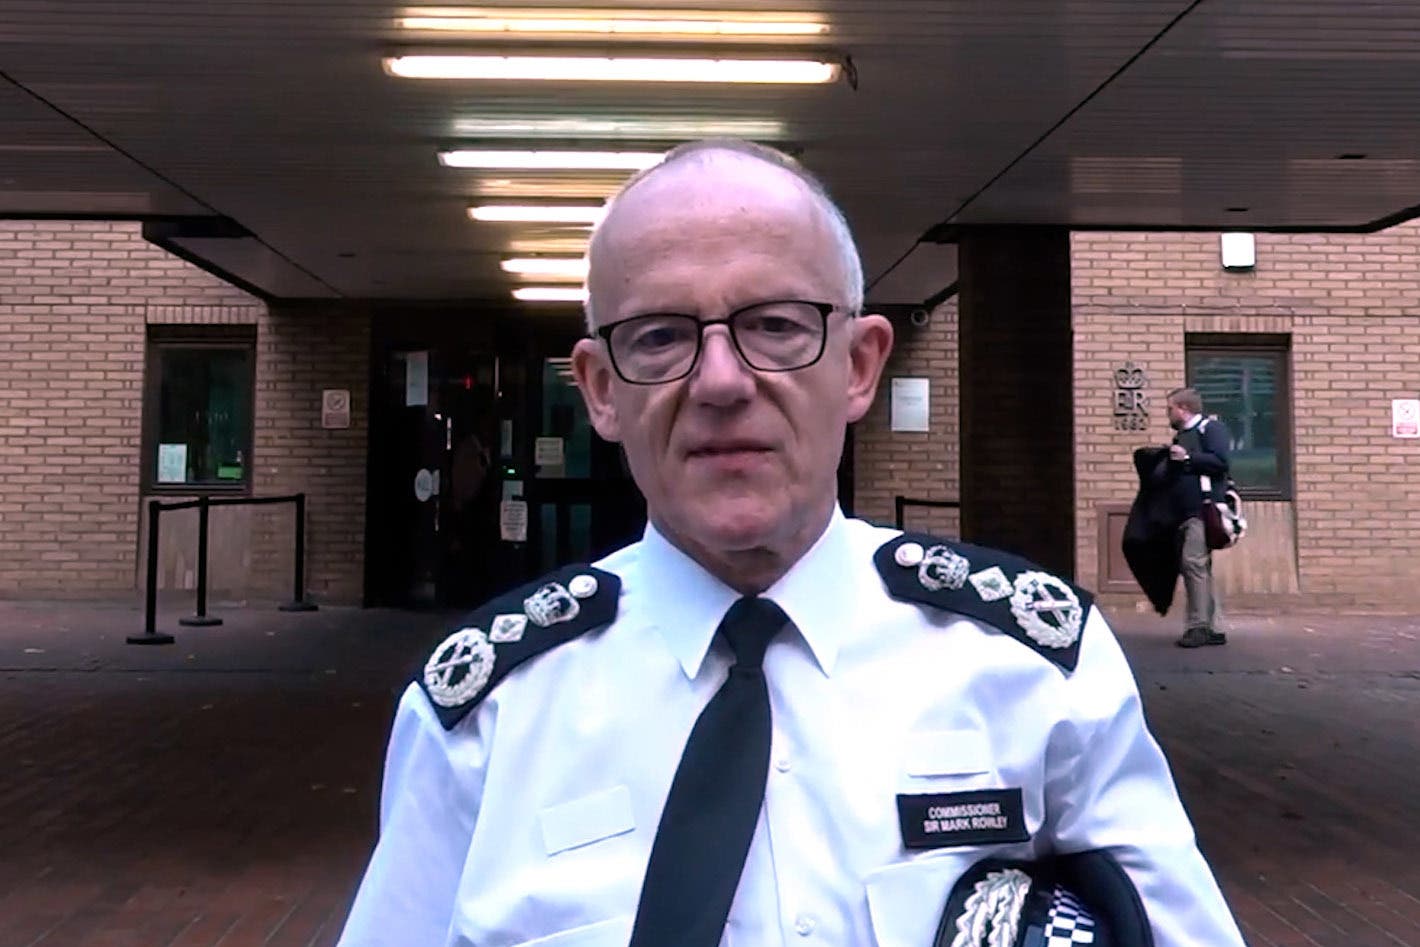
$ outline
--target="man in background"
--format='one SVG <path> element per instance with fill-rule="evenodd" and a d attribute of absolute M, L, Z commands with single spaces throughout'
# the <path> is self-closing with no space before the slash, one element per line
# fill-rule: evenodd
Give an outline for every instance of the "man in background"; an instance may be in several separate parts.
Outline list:
<path fill-rule="evenodd" d="M 1163 472 L 1168 484 L 1174 510 L 1180 521 L 1181 571 L 1184 581 L 1186 600 L 1185 632 L 1177 642 L 1180 647 L 1192 648 L 1226 643 L 1218 591 L 1212 572 L 1212 560 L 1201 515 L 1204 503 L 1223 499 L 1229 468 L 1228 459 L 1229 435 L 1225 426 L 1219 420 L 1202 417 L 1202 398 L 1196 389 L 1185 387 L 1168 392 L 1165 410 L 1171 427 L 1176 431 Z"/>

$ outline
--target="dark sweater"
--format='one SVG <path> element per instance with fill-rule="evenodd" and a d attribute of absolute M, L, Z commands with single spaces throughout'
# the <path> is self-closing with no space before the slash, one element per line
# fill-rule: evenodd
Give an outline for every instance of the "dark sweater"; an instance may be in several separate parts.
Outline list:
<path fill-rule="evenodd" d="M 1197 515 L 1202 508 L 1203 498 L 1199 477 L 1204 474 L 1212 478 L 1210 499 L 1223 500 L 1228 476 L 1228 460 L 1230 437 L 1224 423 L 1213 419 L 1204 419 L 1193 427 L 1177 432 L 1173 442 L 1184 447 L 1190 457 L 1185 461 L 1177 461 L 1164 457 L 1155 470 L 1156 482 L 1167 485 L 1175 513 L 1181 519 Z"/>

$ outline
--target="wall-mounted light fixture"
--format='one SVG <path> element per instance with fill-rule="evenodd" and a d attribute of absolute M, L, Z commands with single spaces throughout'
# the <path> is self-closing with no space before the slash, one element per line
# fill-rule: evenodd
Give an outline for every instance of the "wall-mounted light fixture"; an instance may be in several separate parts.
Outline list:
<path fill-rule="evenodd" d="M 1221 234 L 1220 243 L 1221 262 L 1224 269 L 1231 271 L 1243 271 L 1252 270 L 1255 266 L 1255 245 L 1254 234 L 1247 232 L 1226 232 Z"/>

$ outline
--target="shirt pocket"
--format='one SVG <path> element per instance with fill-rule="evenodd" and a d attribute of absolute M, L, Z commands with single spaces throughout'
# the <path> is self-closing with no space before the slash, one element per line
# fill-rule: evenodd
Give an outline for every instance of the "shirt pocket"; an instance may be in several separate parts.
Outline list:
<path fill-rule="evenodd" d="M 626 947 L 630 939 L 634 915 L 628 914 L 611 919 L 581 926 L 517 944 L 513 947 Z"/>
<path fill-rule="evenodd" d="M 903 787 L 908 789 L 934 783 L 945 783 L 961 785 L 983 784 L 989 780 L 995 771 L 990 745 L 986 735 L 978 730 L 923 730 L 910 732 L 904 749 L 903 774 Z"/>
<path fill-rule="evenodd" d="M 551 856 L 633 831 L 636 827 L 631 796 L 627 786 L 620 785 L 590 795 L 542 809 L 539 815 L 541 834 L 546 854 Z"/>
<path fill-rule="evenodd" d="M 961 876 L 982 854 L 974 850 L 969 852 L 947 851 L 878 869 L 866 876 L 865 886 L 876 947 L 926 947 L 932 943 L 953 886 Z"/>
<path fill-rule="evenodd" d="M 907 736 L 896 778 L 896 816 L 905 848 L 929 850 L 948 849 L 976 849 L 979 856 L 1033 840 L 1043 820 L 1043 801 L 1040 795 L 1040 779 L 1003 758 L 985 730 L 963 729 L 913 730 Z M 994 811 L 961 811 L 960 817 L 988 816 L 1003 824 L 929 826 L 922 820 L 939 818 L 931 812 L 934 807 L 950 808 L 982 806 L 994 807 Z M 940 819 L 958 819 L 958 815 L 943 815 Z M 922 838 L 912 827 L 922 827 Z"/>
<path fill-rule="evenodd" d="M 628 788 L 617 784 L 540 808 L 532 819 L 519 826 L 519 846 L 507 845 L 504 836 L 489 842 L 476 855 L 472 869 L 466 867 L 453 926 L 462 935 L 457 947 L 512 947 L 525 944 L 599 947 L 610 943 L 626 947 L 629 935 L 617 941 L 614 932 L 630 930 L 611 921 L 635 910 L 647 853 L 636 831 L 635 809 Z"/>

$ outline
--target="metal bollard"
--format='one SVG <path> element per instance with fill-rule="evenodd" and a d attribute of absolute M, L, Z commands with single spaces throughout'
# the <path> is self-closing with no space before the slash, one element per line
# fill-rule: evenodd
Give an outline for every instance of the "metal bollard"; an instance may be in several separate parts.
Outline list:
<path fill-rule="evenodd" d="M 198 502 L 199 527 L 196 602 L 196 611 L 195 615 L 179 619 L 179 624 L 191 627 L 208 627 L 222 624 L 222 619 L 207 615 L 208 547 L 210 502 L 208 496 L 200 496 Z"/>
<path fill-rule="evenodd" d="M 278 606 L 281 611 L 294 612 L 315 611 L 319 607 L 306 599 L 304 584 L 305 544 L 305 493 L 297 493 L 295 497 L 295 536 L 293 596 L 292 601 Z"/>
<path fill-rule="evenodd" d="M 171 644 L 176 640 L 169 634 L 156 632 L 156 611 L 159 529 L 159 524 L 162 507 L 159 500 L 153 499 L 149 503 L 147 561 L 147 576 L 145 606 L 145 630 L 143 634 L 127 636 L 126 640 L 128 644 L 148 645 Z"/>

